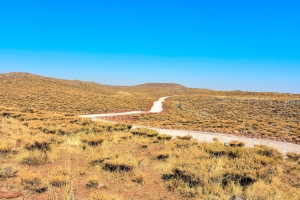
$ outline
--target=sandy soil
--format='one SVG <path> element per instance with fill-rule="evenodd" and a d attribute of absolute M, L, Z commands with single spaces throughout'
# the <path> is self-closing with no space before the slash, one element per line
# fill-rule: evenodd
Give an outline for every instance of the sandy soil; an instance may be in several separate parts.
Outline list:
<path fill-rule="evenodd" d="M 163 111 L 162 103 L 169 97 L 161 97 L 159 100 L 154 102 L 152 107 L 150 111 L 148 112 L 151 113 L 158 113 Z"/>
<path fill-rule="evenodd" d="M 240 136 L 232 135 L 217 133 L 212 133 L 197 131 L 180 130 L 166 129 L 161 129 L 150 127 L 146 127 L 154 130 L 155 130 L 160 133 L 171 135 L 172 137 L 189 135 L 196 139 L 200 141 L 203 141 L 212 142 L 214 138 L 216 138 L 221 142 L 226 143 L 224 142 L 229 142 L 233 140 L 236 140 L 245 142 L 245 146 L 250 147 L 254 147 L 254 145 L 265 145 L 276 148 L 277 149 L 284 154 L 288 152 L 293 152 L 300 153 L 300 145 L 289 143 L 271 140 L 256 138 L 251 138 Z M 144 127 L 139 125 L 134 125 L 133 128 Z"/>
<path fill-rule="evenodd" d="M 149 112 L 143 111 L 132 111 L 128 112 L 114 113 L 94 114 L 86 115 L 79 115 L 79 117 L 86 118 L 98 118 L 98 119 L 102 117 L 118 116 L 123 115 L 137 114 L 150 113 L 158 113 L 163 111 L 162 104 L 168 97 L 161 97 L 159 100 L 154 102 L 152 107 Z"/>
<path fill-rule="evenodd" d="M 265 139 L 257 138 L 251 138 L 240 136 L 217 133 L 212 133 L 197 131 L 178 130 L 168 129 L 160 129 L 152 127 L 146 127 L 149 128 L 158 131 L 158 132 L 170 135 L 173 137 L 179 136 L 190 135 L 197 140 L 202 141 L 212 142 L 213 138 L 217 138 L 221 142 L 229 142 L 233 140 L 237 140 L 245 142 L 247 147 L 252 147 L 255 145 L 260 145 L 260 144 L 269 146 L 277 149 L 284 154 L 288 152 L 293 152 L 300 153 L 300 145 L 295 144 Z M 149 112 L 141 111 L 137 111 L 118 113 L 93 114 L 91 115 L 79 115 L 79 117 L 92 118 L 93 120 L 106 121 L 100 117 L 106 117 L 124 115 L 136 114 L 147 113 L 158 113 L 163 111 L 162 104 L 166 99 L 168 97 L 161 97 L 158 101 L 154 102 L 153 106 Z M 141 127 L 145 127 L 140 125 L 134 125 L 133 128 Z"/>
<path fill-rule="evenodd" d="M 79 117 L 86 118 L 90 118 L 94 119 L 95 118 L 100 119 L 98 118 L 104 117 L 117 116 L 124 115 L 137 114 L 148 113 L 144 111 L 130 111 L 130 112 L 114 113 L 97 114 L 83 115 L 79 115 Z"/>

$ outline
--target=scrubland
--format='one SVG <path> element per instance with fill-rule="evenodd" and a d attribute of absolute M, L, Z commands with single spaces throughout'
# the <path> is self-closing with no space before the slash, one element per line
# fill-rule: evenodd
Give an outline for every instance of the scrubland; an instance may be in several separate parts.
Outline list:
<path fill-rule="evenodd" d="M 50 78 L 28 74 L 20 73 L 12 73 L 4 75 L 0 75 L 0 104 L 9 107 L 15 107 L 23 109 L 35 109 L 47 111 L 53 111 L 58 113 L 87 114 L 101 112 L 108 112 L 124 110 L 148 110 L 150 107 L 149 103 L 153 102 L 158 96 L 135 95 L 131 93 L 122 90 L 122 87 L 107 86 L 93 83 L 77 81 L 72 81 Z"/>
<path fill-rule="evenodd" d="M 173 129 L 198 130 L 201 131 L 226 133 L 231 134 L 240 134 L 251 137 L 262 137 L 300 144 L 300 95 L 268 93 L 225 92 L 212 92 L 209 91 L 201 93 L 196 91 L 194 93 L 179 95 L 168 98 L 164 105 L 165 112 L 151 115 L 147 114 L 122 117 L 124 122 L 124 120 L 151 126 Z M 118 120 L 117 117 L 110 119 Z"/>
<path fill-rule="evenodd" d="M 191 89 L 176 85 L 158 85 L 154 84 L 128 87 L 115 87 L 77 81 L 70 81 L 55 79 L 20 73 L 0 75 L 0 186 L 1 194 L 7 192 L 21 192 L 22 198 L 29 199 L 91 199 L 95 200 L 134 199 L 231 199 L 234 195 L 238 198 L 253 200 L 264 199 L 300 199 L 300 154 L 288 153 L 286 158 L 275 149 L 265 146 L 255 146 L 255 148 L 246 148 L 242 142 L 233 141 L 225 146 L 216 139 L 210 143 L 197 141 L 188 136 L 174 138 L 148 129 L 131 129 L 132 125 L 130 121 L 147 125 L 174 128 L 212 131 L 280 138 L 296 143 L 299 139 L 299 95 L 272 93 L 218 92 L 201 89 Z M 162 96 L 170 96 L 164 105 L 164 112 L 159 114 L 136 115 L 118 119 L 130 123 L 105 123 L 78 118 L 76 114 L 108 112 L 122 110 L 148 110 L 151 106 L 151 102 Z"/>
<path fill-rule="evenodd" d="M 21 191 L 26 199 L 36 198 L 55 199 L 210 199 L 230 199 L 233 195 L 248 199 L 300 199 L 300 165 L 299 154 L 289 153 L 287 160 L 275 149 L 264 146 L 257 146 L 253 149 L 243 147 L 243 143 L 235 141 L 226 146 L 216 140 L 209 143 L 201 143 L 187 136 L 173 139 L 167 135 L 161 135 L 150 129 L 131 129 L 131 124 L 119 123 L 112 124 L 99 122 L 56 114 L 56 118 L 27 119 L 22 121 L 18 118 L 6 117 L 0 117 L 0 133 L 1 137 L 0 152 L 0 183 L 5 186 L 9 186 L 9 191 Z"/>

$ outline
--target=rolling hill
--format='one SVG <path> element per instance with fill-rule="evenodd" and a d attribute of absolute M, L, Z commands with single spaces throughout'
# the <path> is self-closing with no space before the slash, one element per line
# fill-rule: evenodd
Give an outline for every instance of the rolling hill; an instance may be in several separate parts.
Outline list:
<path fill-rule="evenodd" d="M 6 74 L 0 74 L 0 104 L 5 107 L 33 109 L 52 111 L 63 113 L 71 113 L 75 114 L 90 113 L 95 113 L 119 110 L 145 110 L 149 109 L 149 104 L 160 95 L 156 92 L 152 92 L 146 95 L 142 95 L 138 87 L 131 89 L 127 87 L 122 87 L 103 85 L 95 83 L 72 80 L 65 80 L 46 77 L 25 73 L 10 73 Z"/>
<path fill-rule="evenodd" d="M 300 154 L 288 152 L 287 159 L 276 149 L 261 145 L 250 148 L 244 147 L 244 142 L 232 141 L 225 145 L 215 139 L 210 143 L 197 141 L 188 136 L 173 138 L 150 129 L 140 128 L 133 129 L 129 119 L 124 123 L 106 123 L 78 118 L 76 114 L 85 113 L 111 112 L 121 110 L 148 110 L 152 102 L 161 96 L 170 96 L 164 105 L 165 112 L 161 113 L 133 116 L 133 122 L 151 126 L 160 126 L 167 128 L 195 129 L 217 131 L 237 131 L 241 134 L 255 134 L 262 137 L 271 133 L 273 138 L 278 135 L 294 142 L 299 138 L 299 114 L 300 106 L 299 95 L 275 93 L 256 93 L 237 91 L 229 92 L 187 88 L 178 84 L 153 83 L 134 86 L 110 86 L 87 82 L 56 79 L 25 73 L 0 74 L 0 183 L 1 187 L 0 198 L 8 195 L 21 198 L 36 199 L 86 199 L 90 200 L 149 199 L 229 199 L 236 197 L 250 200 L 263 199 L 299 199 L 300 173 Z"/>

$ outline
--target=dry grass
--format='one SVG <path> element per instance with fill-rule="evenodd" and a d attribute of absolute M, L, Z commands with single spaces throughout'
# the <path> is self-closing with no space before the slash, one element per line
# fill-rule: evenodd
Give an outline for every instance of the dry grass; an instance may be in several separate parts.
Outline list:
<path fill-rule="evenodd" d="M 91 177 L 87 180 L 86 184 L 86 187 L 89 188 L 97 188 L 99 185 L 99 178 L 95 177 Z"/>
<path fill-rule="evenodd" d="M 1 181 L 5 180 L 9 178 L 12 178 L 16 176 L 18 171 L 15 167 L 10 165 L 6 165 L 2 164 L 1 166 L 0 164 L 0 179 Z"/>
<path fill-rule="evenodd" d="M 89 200 L 123 200 L 123 198 L 119 197 L 118 196 L 106 193 L 96 192 L 95 192 L 91 194 Z"/>
<path fill-rule="evenodd" d="M 81 114 L 86 113 L 86 114 L 103 112 L 134 110 L 148 110 L 151 103 L 161 96 L 170 94 L 174 91 L 180 90 L 180 86 L 173 88 L 164 87 L 161 91 L 156 89 L 161 86 L 152 86 L 146 87 L 142 86 L 126 87 L 121 87 L 102 85 L 94 83 L 88 82 L 65 80 L 51 78 L 24 73 L 11 73 L 7 74 L 0 74 L 0 104 L 6 107 L 16 107 L 21 108 L 22 112 L 27 113 L 34 113 L 38 110 L 59 112 L 58 113 Z M 5 116 L 15 116 L 10 113 L 5 113 Z"/>
<path fill-rule="evenodd" d="M 241 147 L 245 146 L 245 143 L 240 141 L 238 141 L 232 140 L 234 141 L 230 141 L 229 144 L 230 146 L 237 147 Z"/>
<path fill-rule="evenodd" d="M 158 132 L 156 131 L 144 128 L 137 128 L 135 129 L 134 129 L 130 131 L 133 135 L 138 136 L 151 137 L 149 138 L 154 137 L 158 136 Z"/>
<path fill-rule="evenodd" d="M 169 158 L 170 155 L 169 152 L 160 152 L 158 153 L 157 153 L 155 157 L 159 160 L 163 160 L 164 161 Z"/>
<path fill-rule="evenodd" d="M 171 140 L 167 135 L 161 135 L 147 129 L 135 129 L 130 131 L 118 128 L 127 126 L 118 124 L 107 124 L 74 118 L 65 120 L 62 114 L 62 120 L 34 120 L 35 126 L 29 126 L 33 122 L 28 120 L 28 125 L 15 119 L 7 118 L 1 118 L 2 127 L 7 127 L 1 130 L 7 140 L 13 140 L 16 136 L 8 132 L 13 131 L 20 131 L 24 134 L 16 134 L 19 139 L 18 145 L 14 147 L 16 154 L 2 155 L 1 159 L 6 159 L 6 164 L 1 167 L 0 174 L 1 180 L 7 180 L 14 177 L 19 180 L 19 190 L 32 191 L 28 196 L 40 193 L 53 200 L 58 196 L 63 199 L 71 199 L 75 197 L 80 199 L 89 198 L 103 199 L 116 198 L 126 199 L 135 198 L 142 199 L 146 193 L 148 199 L 158 199 L 166 195 L 171 199 L 229 199 L 234 195 L 251 199 L 258 199 L 262 198 L 277 199 L 283 198 L 296 199 L 299 194 L 300 179 L 298 155 L 289 153 L 289 158 L 285 160 L 277 150 L 266 146 L 256 146 L 252 149 L 244 147 L 239 141 L 232 141 L 231 145 L 225 146 L 217 141 L 210 143 L 200 143 L 188 136 L 177 138 Z M 35 127 L 56 124 L 56 130 L 66 131 L 68 121 L 77 130 L 71 134 L 62 134 L 57 131 L 52 134 Z M 257 194 L 261 187 L 266 189 L 266 194 Z M 94 193 L 98 190 L 103 190 L 108 192 L 106 196 L 102 193 Z M 16 171 L 15 165 L 21 166 Z"/>
<path fill-rule="evenodd" d="M 24 189 L 39 193 L 45 192 L 46 191 L 48 187 L 46 182 L 43 179 L 40 173 L 26 172 L 27 173 L 22 173 L 22 175 L 20 177 L 20 184 Z"/>
<path fill-rule="evenodd" d="M 295 161 L 296 161 L 300 160 L 300 154 L 295 153 L 291 152 L 289 152 L 286 154 L 289 159 Z"/>
<path fill-rule="evenodd" d="M 41 135 L 26 139 L 23 142 L 24 146 L 27 150 L 31 150 L 31 151 L 35 150 L 48 151 L 50 150 L 50 146 L 51 142 L 49 138 L 46 136 L 39 136 Z"/>
<path fill-rule="evenodd" d="M 210 132 L 218 132 L 232 134 L 241 134 L 253 137 L 262 137 L 296 143 L 300 143 L 300 95 L 273 93 L 220 92 L 214 91 L 201 92 L 201 90 L 194 90 L 181 95 L 170 97 L 163 107 L 167 112 L 156 114 L 150 114 L 136 115 L 124 120 L 151 126 L 155 126 L 163 128 L 168 128 L 205 131 Z"/>
<path fill-rule="evenodd" d="M 122 171 L 129 172 L 127 171 L 132 171 L 134 169 L 134 165 L 132 163 L 124 161 L 116 160 L 106 160 L 108 161 L 104 161 L 104 165 L 103 169 L 108 170 L 112 172 L 117 171 L 121 172 Z"/>
<path fill-rule="evenodd" d="M 55 187 L 61 187 L 65 186 L 70 183 L 70 178 L 71 174 L 70 169 L 62 168 L 60 168 L 53 170 L 48 177 L 48 183 Z"/>
<path fill-rule="evenodd" d="M 158 140 L 171 140 L 172 138 L 172 136 L 165 134 L 159 134 L 157 137 Z"/>
<path fill-rule="evenodd" d="M 102 111 L 124 110 L 128 108 L 140 110 L 149 108 L 149 103 L 158 97 L 175 94 L 165 105 L 165 113 L 134 116 L 140 123 L 165 127 L 198 130 L 225 131 L 237 134 L 253 134 L 262 136 L 272 133 L 276 137 L 277 132 L 281 137 L 295 141 L 299 136 L 299 115 L 291 114 L 299 111 L 298 102 L 289 100 L 298 98 L 297 95 L 265 93 L 221 92 L 188 89 L 179 86 L 158 90 L 157 85 L 128 87 L 111 87 L 77 81 L 67 81 L 14 73 L 10 78 L 1 74 L 0 95 L 0 134 L 1 138 L 0 149 L 0 174 L 1 184 L 14 184 L 14 190 L 22 191 L 29 200 L 41 195 L 47 199 L 218 199 L 230 199 L 235 195 L 248 200 L 269 199 L 285 199 L 298 200 L 300 195 L 300 163 L 298 154 L 288 152 L 286 160 L 276 149 L 265 146 L 255 146 L 255 148 L 246 148 L 240 141 L 231 141 L 227 147 L 215 140 L 211 143 L 201 143 L 187 136 L 172 139 L 167 135 L 161 135 L 154 131 L 142 128 L 131 130 L 132 123 L 122 123 L 112 124 L 77 118 L 73 113 L 90 113 Z"/>
<path fill-rule="evenodd" d="M 188 135 L 184 136 L 177 136 L 176 138 L 183 140 L 191 140 L 192 138 L 192 136 Z"/>
<path fill-rule="evenodd" d="M 15 142 L 11 140 L 4 140 L 0 141 L 0 154 L 7 154 L 11 152 L 12 152 L 12 151 L 15 146 Z"/>
<path fill-rule="evenodd" d="M 0 74 L 0 104 L 3 106 L 0 111 L 3 116 L 8 116 L 24 120 L 40 120 L 46 118 L 47 112 L 51 112 L 48 118 L 56 118 L 58 114 L 53 114 L 53 112 L 64 114 L 66 118 L 71 118 L 76 114 L 85 114 L 133 110 L 148 110 L 154 100 L 162 96 L 171 96 L 164 105 L 164 112 L 158 114 L 114 117 L 118 120 L 125 121 L 134 121 L 147 125 L 165 128 L 172 128 L 236 134 L 242 134 L 253 137 L 267 137 L 273 139 L 284 140 L 289 142 L 300 143 L 300 114 L 300 95 L 295 94 L 246 92 L 239 91 L 227 92 L 186 88 L 172 83 L 170 88 L 168 84 L 151 84 L 129 87 L 114 87 L 78 81 L 70 81 L 50 78 L 21 73 L 12 73 L 5 75 Z M 78 131 L 76 126 L 69 124 L 61 130 L 54 124 L 48 125 L 44 124 L 36 128 L 46 133 L 53 133 L 70 134 Z"/>

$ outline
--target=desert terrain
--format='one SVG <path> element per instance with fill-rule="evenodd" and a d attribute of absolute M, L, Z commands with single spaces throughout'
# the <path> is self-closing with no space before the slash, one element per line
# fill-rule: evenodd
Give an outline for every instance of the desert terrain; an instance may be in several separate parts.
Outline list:
<path fill-rule="evenodd" d="M 300 137 L 300 94 L 232 91 L 217 91 L 191 88 L 171 83 L 159 84 L 155 83 L 132 86 L 110 86 L 87 82 L 57 79 L 25 73 L 0 74 L 0 133 L 1 137 L 0 150 L 0 198 L 10 197 L 18 199 L 231 199 L 235 197 L 242 199 L 299 199 L 300 175 L 300 159 L 299 145 Z"/>

